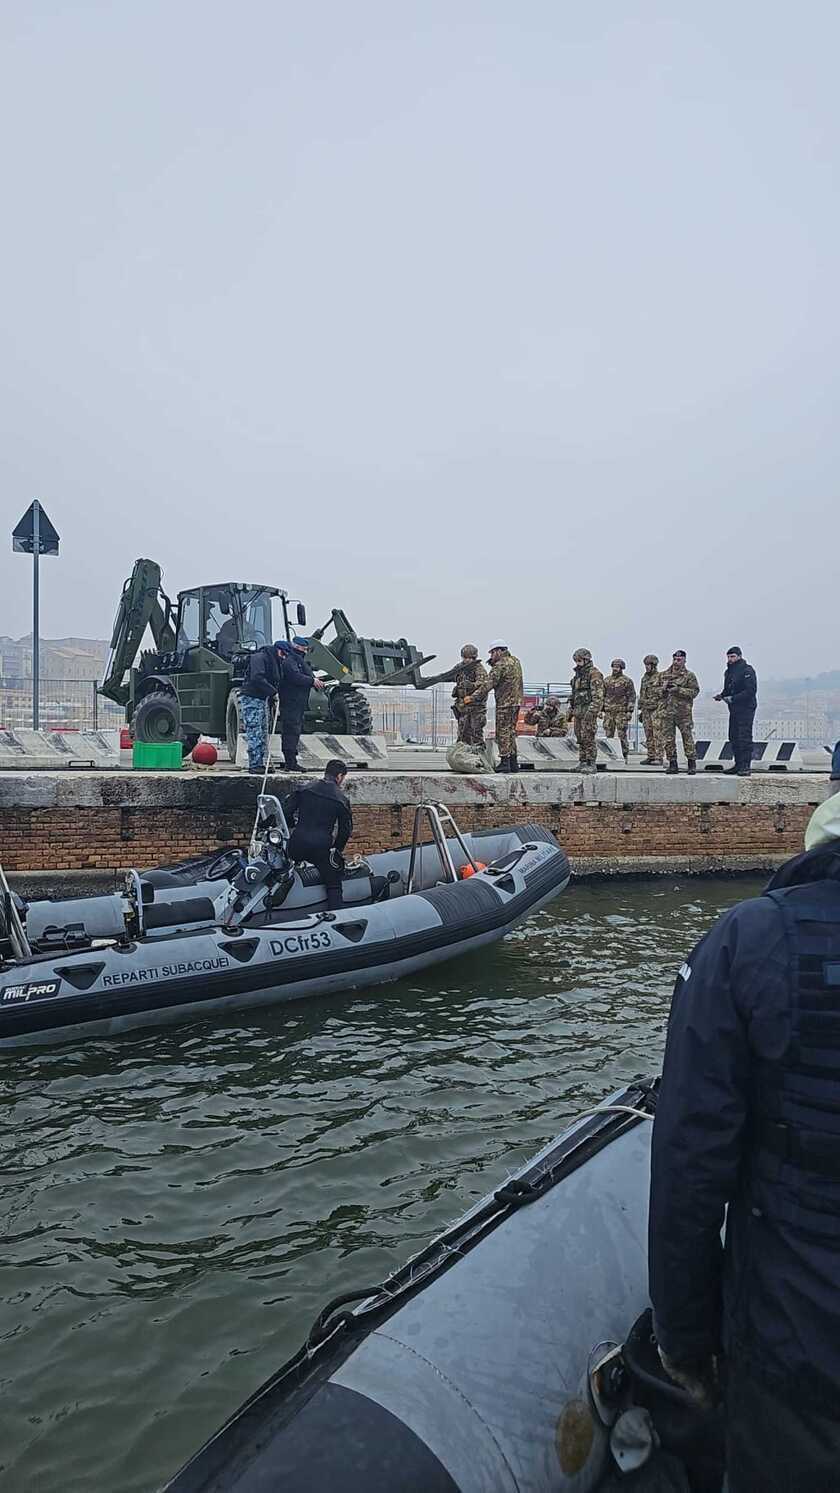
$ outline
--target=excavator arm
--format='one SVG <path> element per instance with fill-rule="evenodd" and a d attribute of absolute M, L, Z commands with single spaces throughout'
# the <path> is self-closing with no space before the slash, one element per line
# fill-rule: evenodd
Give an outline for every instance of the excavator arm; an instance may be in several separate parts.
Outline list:
<path fill-rule="evenodd" d="M 126 676 L 134 664 L 147 626 L 151 629 L 156 649 L 160 652 L 174 651 L 176 644 L 176 633 L 173 624 L 173 605 L 161 588 L 161 570 L 157 562 L 139 558 L 123 588 L 114 623 L 109 656 L 98 693 L 124 706 L 128 702 L 130 691 Z"/>

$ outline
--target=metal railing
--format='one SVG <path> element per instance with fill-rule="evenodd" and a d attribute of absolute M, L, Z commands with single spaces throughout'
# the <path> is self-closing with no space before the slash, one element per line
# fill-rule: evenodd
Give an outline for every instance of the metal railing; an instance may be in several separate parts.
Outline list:
<path fill-rule="evenodd" d="M 117 728 L 125 724 L 125 713 L 122 707 L 98 694 L 96 680 L 57 680 L 41 678 L 39 682 L 40 729 L 49 731 Z M 0 729 L 30 728 L 32 724 L 32 679 L 5 676 L 0 679 Z"/>

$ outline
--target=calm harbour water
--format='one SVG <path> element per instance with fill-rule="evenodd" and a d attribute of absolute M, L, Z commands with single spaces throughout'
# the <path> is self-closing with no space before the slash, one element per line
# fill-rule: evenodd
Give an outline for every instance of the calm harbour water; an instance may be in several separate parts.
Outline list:
<path fill-rule="evenodd" d="M 0 1302 L 0 1488 L 58 1493 L 152 1493 L 223 1418 L 297 1347 L 327 1297 L 383 1277 L 561 1128 L 568 1118 L 639 1072 L 657 1070 L 675 968 L 721 909 L 760 889 L 754 882 L 670 880 L 575 886 L 499 946 L 398 985 L 240 1018 L 0 1056 L 3 1269 Z"/>

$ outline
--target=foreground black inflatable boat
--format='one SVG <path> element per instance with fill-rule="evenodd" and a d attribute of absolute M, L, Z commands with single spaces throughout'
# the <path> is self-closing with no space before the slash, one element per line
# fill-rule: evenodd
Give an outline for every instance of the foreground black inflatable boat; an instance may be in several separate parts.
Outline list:
<path fill-rule="evenodd" d="M 678 1493 L 707 1483 L 688 1483 L 682 1459 L 647 1446 L 627 1364 L 645 1380 L 644 1356 L 651 1351 L 646 1249 L 650 1140 L 657 1082 L 640 1079 L 588 1117 L 576 1122 L 503 1185 L 380 1286 L 367 1284 L 327 1305 L 300 1351 L 248 1400 L 167 1485 L 166 1493 L 503 1493 L 581 1493 L 632 1486 L 634 1493 Z M 710 1486 L 720 1487 L 720 1468 Z"/>
<path fill-rule="evenodd" d="M 566 888 L 570 873 L 568 860 L 549 831 L 535 825 L 461 835 L 442 805 L 420 805 L 412 846 L 368 857 L 345 872 L 342 909 L 328 912 L 326 891 L 313 866 L 291 864 L 286 854 L 288 831 L 278 800 L 268 794 L 259 798 L 259 818 L 249 855 L 234 851 L 147 873 L 129 872 L 123 890 L 115 895 L 23 904 L 3 886 L 0 980 L 0 1046 L 112 1034 L 131 1028 L 366 987 L 391 981 L 495 941 Z"/>

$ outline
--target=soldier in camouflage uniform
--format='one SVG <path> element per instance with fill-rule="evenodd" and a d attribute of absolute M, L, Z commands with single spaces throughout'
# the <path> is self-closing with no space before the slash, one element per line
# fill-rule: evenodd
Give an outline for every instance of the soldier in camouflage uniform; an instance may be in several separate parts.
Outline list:
<path fill-rule="evenodd" d="M 635 706 L 636 694 L 635 686 L 632 680 L 624 674 L 625 661 L 621 659 L 613 659 L 611 666 L 611 674 L 604 679 L 604 731 L 608 739 L 618 735 L 625 762 L 629 759 L 629 747 L 627 729 Z"/>
<path fill-rule="evenodd" d="M 661 714 L 662 692 L 658 668 L 659 660 L 656 655 L 648 655 L 644 657 L 645 673 L 640 683 L 638 698 L 640 715 L 644 731 L 647 755 L 642 765 L 660 765 L 663 759 Z"/>
<path fill-rule="evenodd" d="M 604 707 L 604 679 L 600 671 L 593 665 L 591 652 L 587 649 L 577 649 L 573 656 L 575 671 L 571 681 L 571 697 L 570 708 L 579 749 L 579 760 L 582 771 L 593 773 L 596 769 L 596 735 L 598 717 Z"/>
<path fill-rule="evenodd" d="M 531 708 L 525 712 L 524 719 L 526 724 L 536 726 L 536 737 L 565 737 L 568 732 L 568 718 L 563 710 L 560 698 L 554 695 L 547 695 L 542 706 Z"/>
<path fill-rule="evenodd" d="M 448 671 L 422 680 L 422 688 L 441 683 L 453 683 L 452 697 L 453 703 L 451 708 L 457 722 L 457 741 L 480 747 L 484 745 L 484 731 L 486 723 L 486 703 L 468 707 L 465 703 L 466 696 L 487 678 L 487 672 L 478 656 L 478 648 L 469 642 L 461 648 L 461 661 Z"/>
<path fill-rule="evenodd" d="M 523 696 L 523 678 L 521 664 L 510 652 L 505 641 L 497 640 L 490 644 L 489 655 L 490 673 L 465 699 L 464 704 L 471 708 L 484 703 L 491 689 L 495 693 L 496 716 L 495 735 L 501 758 L 499 772 L 514 773 L 519 771 L 516 743 L 516 722 Z"/>
<path fill-rule="evenodd" d="M 668 760 L 667 774 L 674 774 L 678 772 L 676 749 L 676 730 L 680 731 L 687 760 L 687 771 L 692 776 L 696 771 L 696 751 L 693 733 L 692 703 L 700 691 L 696 676 L 686 668 L 686 655 L 684 650 L 677 650 L 673 655 L 673 664 L 659 676 L 662 690 L 662 726 L 663 744 Z"/>

